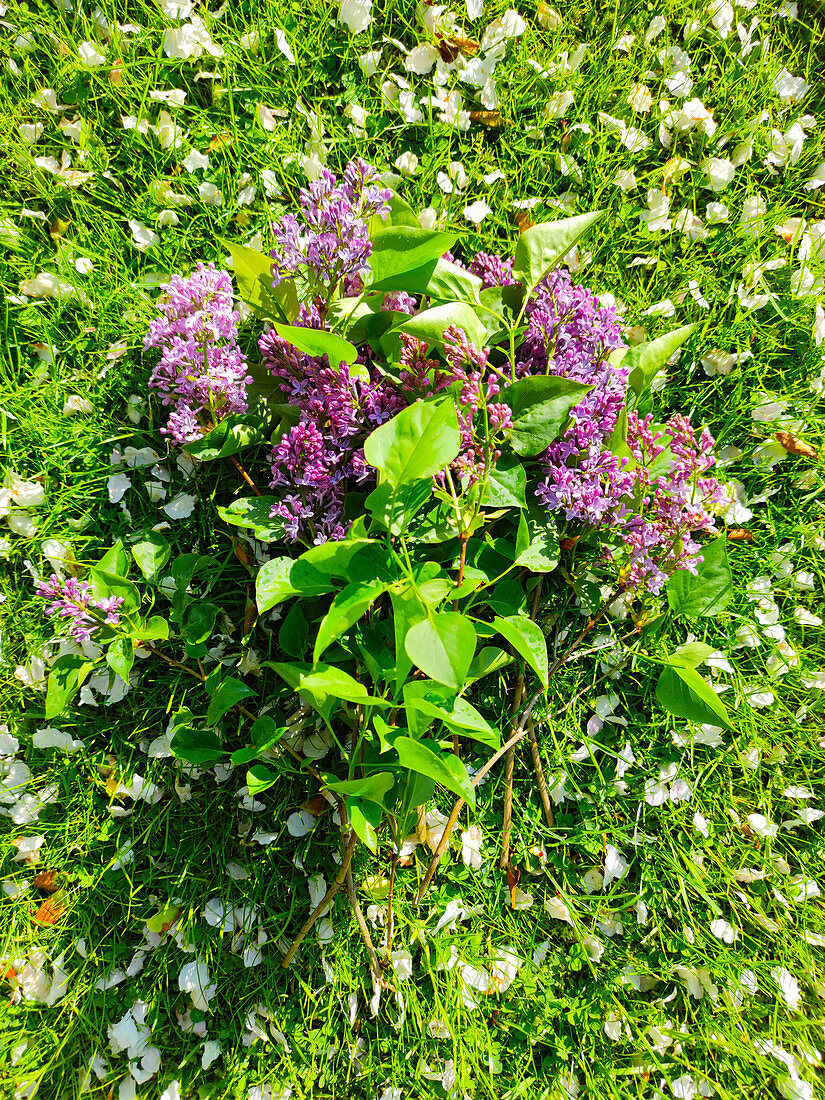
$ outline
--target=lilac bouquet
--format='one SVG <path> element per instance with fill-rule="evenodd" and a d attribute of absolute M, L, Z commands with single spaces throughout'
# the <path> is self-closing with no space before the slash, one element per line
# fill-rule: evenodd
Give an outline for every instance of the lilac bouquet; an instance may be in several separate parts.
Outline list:
<path fill-rule="evenodd" d="M 381 185 L 375 169 L 358 161 L 338 181 L 329 171 L 300 194 L 300 209 L 275 222 L 271 254 L 231 245 L 237 294 L 248 306 L 259 353 L 246 357 L 239 343 L 240 314 L 231 276 L 209 264 L 168 283 L 146 338 L 146 348 L 161 350 L 149 382 L 170 410 L 164 434 L 202 462 L 229 456 L 252 492 L 217 508 L 221 519 L 281 548 L 256 575 L 257 612 L 280 611 L 263 680 L 267 714 L 249 709 L 258 690 L 218 670 L 210 676 L 164 651 L 179 639 L 187 659 L 202 657 L 222 606 L 214 590 L 220 563 L 197 553 L 175 558 L 160 532 L 150 531 L 129 550 L 157 600 L 171 599 L 170 617 L 141 618 L 142 593 L 128 577 L 129 559 L 122 545 L 112 549 L 86 581 L 49 582 L 40 586 L 52 612 L 70 619 L 78 642 L 97 630 L 109 667 L 127 678 L 137 645 L 190 672 L 211 697 L 199 717 L 188 703 L 173 718 L 172 753 L 199 766 L 222 759 L 248 764 L 247 787 L 252 797 L 278 781 L 276 746 L 300 757 L 290 738 L 297 696 L 303 723 L 314 710 L 324 744 L 337 747 L 340 762 L 311 773 L 337 801 L 341 820 L 351 828 L 332 891 L 343 881 L 358 840 L 376 855 L 388 840 L 393 883 L 399 851 L 437 785 L 455 793 L 457 801 L 418 895 L 426 889 L 464 802 L 474 805 L 476 784 L 506 754 L 505 807 L 511 788 L 515 747 L 528 734 L 547 821 L 553 821 L 531 713 L 559 670 L 620 598 L 639 626 L 628 636 L 635 660 L 657 672 L 655 697 L 666 710 L 693 721 L 728 726 L 727 708 L 695 668 L 709 648 L 696 642 L 667 654 L 651 623 L 716 614 L 729 599 L 730 571 L 715 521 L 726 492 L 714 475 L 713 438 L 679 414 L 657 420 L 647 396 L 652 378 L 691 334 L 691 326 L 627 348 L 618 312 L 572 281 L 561 260 L 602 215 L 598 212 L 530 227 L 519 237 L 512 258 L 485 253 L 459 258 L 453 232 L 423 229 L 409 205 Z M 472 702 L 476 682 L 507 667 L 513 671 L 512 725 L 505 736 L 497 724 L 505 707 L 486 715 Z M 85 654 L 67 653 L 53 667 L 45 710 L 53 716 L 75 694 L 91 666 Z M 269 437 L 266 467 L 242 467 L 236 455 Z M 476 742 L 489 756 L 470 776 L 461 742 Z M 250 721 L 249 744 L 237 746 L 239 718 L 222 727 L 228 713 Z M 540 624 L 547 609 L 556 630 L 552 656 Z M 509 861 L 509 818 L 505 808 L 502 865 Z M 295 940 L 296 945 L 332 897 L 329 892 Z"/>

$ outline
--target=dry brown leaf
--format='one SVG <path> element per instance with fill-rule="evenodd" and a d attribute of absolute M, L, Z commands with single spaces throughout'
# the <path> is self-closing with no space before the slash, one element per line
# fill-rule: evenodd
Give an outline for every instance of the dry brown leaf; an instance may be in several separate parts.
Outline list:
<path fill-rule="evenodd" d="M 253 628 L 257 617 L 257 606 L 254 601 L 247 599 L 246 603 L 243 627 L 243 636 L 245 637 L 249 635 Z"/>
<path fill-rule="evenodd" d="M 740 528 L 732 528 L 727 530 L 727 539 L 731 541 L 741 541 L 750 542 L 755 540 L 755 535 L 751 530 Z"/>
<path fill-rule="evenodd" d="M 535 225 L 535 221 L 534 220 L 528 211 L 516 211 L 515 218 L 520 234 L 522 234 L 528 229 Z"/>
<path fill-rule="evenodd" d="M 247 544 L 241 540 L 235 539 L 233 541 L 233 550 L 235 555 L 244 567 L 250 568 L 251 564 L 247 548 Z"/>
<path fill-rule="evenodd" d="M 225 132 L 215 135 L 209 142 L 207 147 L 209 152 L 213 152 L 223 147 L 231 145 L 233 140 L 232 136 L 229 132 Z"/>
<path fill-rule="evenodd" d="M 506 870 L 506 874 L 507 882 L 510 893 L 510 903 L 511 907 L 515 908 L 515 896 L 520 878 L 520 870 L 517 868 L 514 869 L 508 866 Z"/>
<path fill-rule="evenodd" d="M 60 886 L 58 879 L 58 871 L 51 869 L 40 873 L 34 877 L 33 884 L 36 888 L 47 893 L 52 894 L 56 892 Z"/>
<path fill-rule="evenodd" d="M 784 449 L 789 453 L 797 456 L 814 460 L 818 457 L 816 449 L 788 432 L 779 430 L 775 434 L 775 438 Z"/>
<path fill-rule="evenodd" d="M 113 86 L 118 87 L 122 85 L 123 81 L 123 62 L 119 60 L 114 63 L 111 69 L 108 77 L 109 81 Z"/>
<path fill-rule="evenodd" d="M 318 795 L 301 804 L 300 809 L 308 812 L 317 818 L 326 813 L 329 808 L 329 803 L 323 795 Z"/>
<path fill-rule="evenodd" d="M 71 219 L 65 219 L 57 218 L 50 228 L 49 233 L 50 236 L 54 241 L 65 235 L 71 223 Z"/>
<path fill-rule="evenodd" d="M 504 125 L 504 120 L 498 111 L 470 111 L 470 117 L 471 121 L 478 122 L 485 126 L 492 128 L 500 127 Z"/>
<path fill-rule="evenodd" d="M 460 55 L 468 57 L 474 56 L 480 48 L 478 41 L 457 35 L 445 35 L 438 43 L 439 54 L 445 63 L 451 63 Z"/>
<path fill-rule="evenodd" d="M 44 901 L 33 915 L 33 921 L 46 926 L 54 925 L 58 921 L 65 911 L 65 906 L 58 900 L 56 896 L 52 896 Z"/>

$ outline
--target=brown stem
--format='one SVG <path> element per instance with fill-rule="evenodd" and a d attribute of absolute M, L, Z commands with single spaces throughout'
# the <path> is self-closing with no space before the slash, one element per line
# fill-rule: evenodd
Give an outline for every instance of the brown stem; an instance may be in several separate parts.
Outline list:
<path fill-rule="evenodd" d="M 548 791 L 534 724 L 531 718 L 527 725 L 530 746 L 539 792 L 545 819 L 548 826 L 552 828 L 555 824 L 552 806 Z"/>
<path fill-rule="evenodd" d="M 338 874 L 321 901 L 299 931 L 281 964 L 285 968 L 290 965 L 300 944 L 326 909 L 333 898 L 345 881 L 353 856 L 357 841 L 357 834 L 352 829 Z"/>
<path fill-rule="evenodd" d="M 505 789 L 501 841 L 500 867 L 505 868 L 509 864 L 512 823 L 513 782 L 515 758 L 515 746 L 508 751 L 505 763 L 505 773 L 504 777 Z M 511 714 L 515 715 L 523 697 L 525 686 L 524 675 L 520 674 L 514 695 Z"/>
<path fill-rule="evenodd" d="M 525 726 L 535 706 L 543 692 L 539 689 L 531 698 L 524 710 L 516 731 L 511 737 L 487 762 L 476 774 L 471 785 L 475 788 L 500 759 L 526 735 Z M 464 804 L 464 800 L 459 798 L 454 806 L 426 874 L 417 894 L 416 903 L 420 902 L 426 892 L 438 866 L 441 857 L 449 842 L 450 836 Z"/>
<path fill-rule="evenodd" d="M 460 588 L 463 582 L 466 563 L 467 547 L 469 535 L 463 533 L 460 537 L 461 551 L 460 549 L 459 568 L 458 576 L 455 588 Z"/>
<path fill-rule="evenodd" d="M 235 455 L 229 455 L 230 460 L 247 484 L 257 496 L 261 496 L 262 494 L 250 476 L 238 460 Z"/>
<path fill-rule="evenodd" d="M 351 867 L 347 867 L 346 876 L 346 887 L 350 903 L 356 918 L 360 933 L 367 952 L 372 973 L 375 980 L 379 979 L 381 972 L 379 957 L 373 944 L 368 926 L 357 898 Z"/>
<path fill-rule="evenodd" d="M 390 957 L 391 945 L 394 927 L 393 914 L 393 901 L 397 860 L 398 858 L 394 848 L 391 855 L 391 864 L 387 906 L 388 906 L 386 949 L 387 960 L 389 961 Z"/>

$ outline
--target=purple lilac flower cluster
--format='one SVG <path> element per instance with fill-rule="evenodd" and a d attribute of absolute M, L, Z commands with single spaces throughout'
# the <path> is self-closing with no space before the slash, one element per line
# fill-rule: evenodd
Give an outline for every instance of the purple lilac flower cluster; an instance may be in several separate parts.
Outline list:
<path fill-rule="evenodd" d="M 705 428 L 697 435 L 685 416 L 676 414 L 654 430 L 651 414 L 641 419 L 632 411 L 628 416 L 628 444 L 636 463 L 633 491 L 638 502 L 636 514 L 628 515 L 619 525 L 619 532 L 627 558 L 627 585 L 632 588 L 643 585 L 656 594 L 674 571 L 686 569 L 694 574 L 701 559 L 701 545 L 694 536 L 700 532 L 717 533 L 711 508 L 728 501 L 723 487 L 715 478 L 705 476 L 715 463 L 713 438 Z M 664 472 L 654 474 L 656 460 L 668 451 L 668 459 Z"/>
<path fill-rule="evenodd" d="M 609 361 L 610 352 L 623 346 L 616 310 L 601 305 L 588 289 L 574 284 L 568 271 L 557 268 L 540 283 L 525 311 L 528 327 L 516 359 L 516 376 L 550 373 L 591 385 L 592 389 L 571 411 L 569 428 L 540 456 L 545 476 L 537 488 L 537 498 L 551 511 L 562 511 L 566 518 L 594 528 L 611 528 L 616 532 L 624 559 L 621 577 L 630 589 L 643 585 L 656 594 L 672 572 L 684 568 L 695 572 L 702 555 L 694 534 L 715 531 L 712 509 L 726 498 L 718 480 L 703 476 L 714 463 L 712 436 L 704 429 L 698 439 L 686 418 L 677 415 L 653 433 L 649 417 L 641 421 L 631 412 L 628 417 L 628 444 L 634 456 L 633 464 L 611 452 L 610 442 L 627 399 L 628 370 Z M 484 287 L 512 283 L 512 265 L 498 257 L 479 253 L 470 269 L 482 279 Z M 651 471 L 655 460 L 669 450 L 667 471 L 654 476 Z"/>
<path fill-rule="evenodd" d="M 343 280 L 346 293 L 359 293 L 362 285 L 360 278 L 371 252 L 369 221 L 374 216 L 386 217 L 392 192 L 379 184 L 377 170 L 360 159 L 347 165 L 340 184 L 332 172 L 325 169 L 320 177 L 299 193 L 304 222 L 291 212 L 272 225 L 277 247 L 273 252 L 273 282 L 276 286 L 286 278 L 294 278 L 301 270 L 312 286 L 322 283 L 330 294 Z"/>
<path fill-rule="evenodd" d="M 179 446 L 194 441 L 227 416 L 247 411 L 246 387 L 253 379 L 248 375 L 246 360 L 237 343 L 239 314 L 234 310 L 231 277 L 211 264 L 201 265 L 186 279 L 175 275 L 164 288 L 165 294 L 159 306 L 162 316 L 151 322 L 144 346 L 162 348 L 162 355 L 148 384 L 161 392 L 164 405 L 175 405 L 163 430 Z"/>
<path fill-rule="evenodd" d="M 91 587 L 88 582 L 80 582 L 72 576 L 63 582 L 53 573 L 48 581 L 39 581 L 36 586 L 37 596 L 52 601 L 46 611 L 48 615 L 58 614 L 62 618 L 71 619 L 70 632 L 77 642 L 81 642 L 89 639 L 94 631 L 102 625 L 117 625 L 120 621 L 118 610 L 124 598 L 115 596 L 96 600 L 92 598 Z M 104 614 L 104 619 L 99 615 L 91 615 L 88 609 L 94 609 Z"/>
<path fill-rule="evenodd" d="M 344 516 L 344 503 L 347 491 L 364 483 L 374 473 L 364 462 L 363 441 L 372 429 L 390 418 L 409 403 L 394 383 L 371 370 L 365 354 L 360 355 L 358 365 L 351 369 L 345 362 L 332 369 L 327 358 L 306 356 L 273 332 L 262 335 L 259 342 L 266 368 L 279 380 L 286 402 L 299 411 L 300 421 L 282 437 L 270 455 L 272 466 L 271 488 L 286 490 L 271 514 L 283 521 L 285 538 L 315 543 L 344 537 L 348 526 Z"/>

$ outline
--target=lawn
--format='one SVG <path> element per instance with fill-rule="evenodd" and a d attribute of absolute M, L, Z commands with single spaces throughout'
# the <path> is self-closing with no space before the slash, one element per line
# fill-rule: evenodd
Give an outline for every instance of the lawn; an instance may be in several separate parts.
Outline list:
<path fill-rule="evenodd" d="M 479 1098 L 814 1096 L 825 1024 L 823 846 L 825 649 L 822 630 L 825 370 L 825 165 L 822 7 L 813 0 L 598 5 L 470 0 L 434 7 L 403 0 L 245 0 L 213 9 L 187 1 L 16 4 L 0 3 L 2 346 L 0 350 L 0 778 L 0 961 L 0 1090 L 6 1096 L 269 1100 Z M 283 969 L 283 953 L 338 871 L 340 831 L 314 777 L 283 756 L 279 783 L 251 797 L 244 767 L 188 765 L 170 755 L 170 716 L 206 704 L 198 677 L 146 653 L 120 687 L 97 675 L 63 716 L 45 718 L 45 679 L 65 631 L 46 615 L 34 582 L 54 572 L 73 574 L 158 527 L 176 551 L 214 557 L 210 591 L 222 608 L 200 667 L 241 677 L 266 699 L 277 679 L 262 663 L 279 657 L 280 609 L 255 615 L 254 574 L 277 550 L 226 524 L 217 511 L 247 490 L 231 462 L 193 464 L 160 433 L 167 415 L 147 383 L 158 354 L 143 347 L 161 284 L 201 262 L 229 268 L 228 242 L 271 249 L 271 227 L 324 165 L 338 173 L 356 156 L 375 164 L 427 225 L 461 231 L 460 258 L 482 250 L 510 255 L 528 225 L 602 208 L 609 212 L 566 260 L 574 277 L 620 311 L 630 346 L 690 323 L 696 330 L 653 381 L 655 413 L 683 412 L 710 429 L 733 498 L 722 519 L 735 588 L 724 612 L 692 621 L 669 616 L 660 634 L 663 647 L 698 640 L 713 648 L 700 669 L 733 715 L 730 730 L 672 717 L 658 704 L 650 665 L 620 645 L 634 620 L 605 618 L 584 656 L 561 667 L 534 713 L 554 812 L 546 822 L 526 748 L 515 761 L 511 876 L 499 867 L 504 793 L 502 766 L 491 769 L 421 904 L 414 899 L 453 796 L 437 793 L 418 847 L 395 876 L 392 956 L 377 989 L 345 890 Z M 375 945 L 385 936 L 389 844 L 356 858 L 356 889 Z M 512 684 L 505 676 L 482 696 L 486 714 L 506 716 Z M 265 483 L 266 446 L 244 452 L 243 465 Z M 559 642 L 552 608 L 540 620 L 554 653 Z M 306 741 L 302 753 L 319 767 L 328 746 Z M 668 609 L 662 596 L 644 606 L 649 621 Z M 473 747 L 467 758 L 477 769 L 490 754 Z M 241 337 L 257 353 L 249 321 Z"/>

